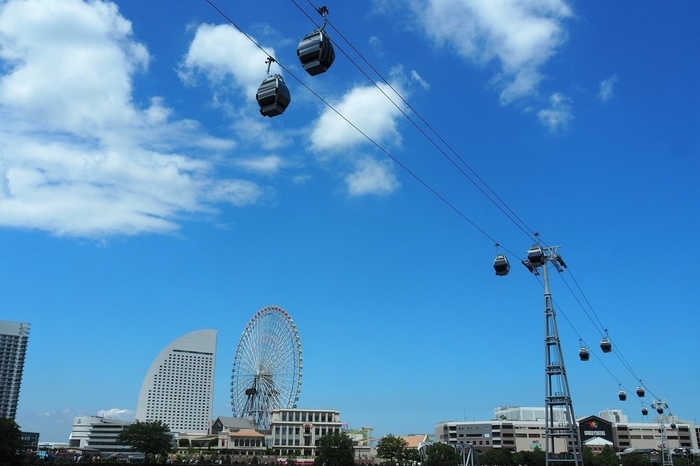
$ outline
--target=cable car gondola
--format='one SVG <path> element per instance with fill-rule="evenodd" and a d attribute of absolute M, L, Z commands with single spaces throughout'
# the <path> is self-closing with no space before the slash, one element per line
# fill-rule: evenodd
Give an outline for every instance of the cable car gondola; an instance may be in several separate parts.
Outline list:
<path fill-rule="evenodd" d="M 270 66 L 274 59 L 269 57 L 266 63 L 268 63 L 268 78 L 261 83 L 256 94 L 256 99 L 260 107 L 260 112 L 263 116 L 272 117 L 282 114 L 291 102 L 291 96 L 289 90 L 286 85 L 283 78 L 279 74 L 269 75 Z"/>
<path fill-rule="evenodd" d="M 640 384 L 636 389 L 636 395 L 640 398 L 644 397 L 645 395 L 645 389 L 644 389 L 640 379 Z"/>
<path fill-rule="evenodd" d="M 627 398 L 626 392 L 623 390 L 621 386 L 620 387 L 620 391 L 619 389 L 618 396 L 620 401 L 625 401 Z"/>
<path fill-rule="evenodd" d="M 497 276 L 504 276 L 508 274 L 510 269 L 510 265 L 508 260 L 506 256 L 502 254 L 498 254 L 495 259 L 493 266 Z"/>
<path fill-rule="evenodd" d="M 529 264 L 533 267 L 538 267 L 544 265 L 545 261 L 544 252 L 539 244 L 534 244 L 536 245 L 531 246 L 528 252 L 528 260 Z"/>
<path fill-rule="evenodd" d="M 583 345 L 583 341 L 584 340 L 580 339 L 580 343 L 581 347 L 580 346 L 579 356 L 581 361 L 588 361 L 590 358 L 590 353 L 587 347 Z"/>
<path fill-rule="evenodd" d="M 611 342 L 608 336 L 607 329 L 605 331 L 606 333 L 605 337 L 602 338 L 600 343 L 600 347 L 601 349 L 604 353 L 608 353 L 612 351 L 612 347 Z"/>
<path fill-rule="evenodd" d="M 332 44 L 324 30 L 326 25 L 326 16 L 328 9 L 324 6 L 318 9 L 318 12 L 323 15 L 324 21 L 323 25 L 318 29 L 313 31 L 304 37 L 300 42 L 297 48 L 297 55 L 304 69 L 312 76 L 318 75 L 327 71 L 335 60 L 335 52 Z"/>
<path fill-rule="evenodd" d="M 643 407 L 641 411 L 641 412 L 643 416 L 647 416 L 648 414 L 648 409 L 645 407 Z"/>
<path fill-rule="evenodd" d="M 586 347 L 582 347 L 581 349 L 580 347 L 579 356 L 581 361 L 588 361 L 590 358 L 590 354 L 587 348 Z"/>

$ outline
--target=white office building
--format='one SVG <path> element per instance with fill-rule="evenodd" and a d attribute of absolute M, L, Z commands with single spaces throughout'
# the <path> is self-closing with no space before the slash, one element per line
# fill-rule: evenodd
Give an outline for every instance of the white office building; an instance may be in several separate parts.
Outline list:
<path fill-rule="evenodd" d="M 74 418 L 71 433 L 69 439 L 69 447 L 90 450 L 94 450 L 106 453 L 130 452 L 132 447 L 125 445 L 118 444 L 118 437 L 121 431 L 132 423 L 122 420 L 109 419 L 95 416 L 80 416 Z"/>
<path fill-rule="evenodd" d="M 272 447 L 278 455 L 293 455 L 297 457 L 298 463 L 304 463 L 304 458 L 315 458 L 319 439 L 328 434 L 343 432 L 339 411 L 333 410 L 305 409 L 276 409 L 271 412 L 271 427 Z"/>
<path fill-rule="evenodd" d="M 144 421 L 161 421 L 168 425 L 173 433 L 206 433 L 210 427 L 212 412 L 215 359 L 217 331 L 209 329 L 192 332 L 178 338 L 164 348 L 151 365 L 143 382 L 138 401 L 135 420 Z"/>

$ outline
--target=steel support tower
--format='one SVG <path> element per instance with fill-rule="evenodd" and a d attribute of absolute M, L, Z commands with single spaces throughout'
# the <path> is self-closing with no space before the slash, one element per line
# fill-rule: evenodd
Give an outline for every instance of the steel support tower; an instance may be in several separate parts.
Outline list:
<path fill-rule="evenodd" d="M 659 416 L 659 426 L 658 430 L 661 437 L 661 445 L 660 443 L 662 466 L 673 466 L 673 461 L 670 447 L 668 439 L 664 416 L 664 409 L 668 409 L 668 405 L 664 399 L 656 399 L 651 403 L 651 407 L 656 410 Z M 676 427 L 672 423 L 671 428 Z"/>
<path fill-rule="evenodd" d="M 560 246 L 544 247 L 535 244 L 528 252 L 528 259 L 522 262 L 533 274 L 538 275 L 541 267 L 544 284 L 545 338 L 545 456 L 547 466 L 583 466 L 582 449 L 579 431 L 574 412 L 556 320 L 556 314 L 553 304 L 549 285 L 548 270 L 548 263 L 551 263 L 558 272 L 562 272 L 566 265 L 557 251 Z M 558 443 L 560 451 L 555 450 Z"/>

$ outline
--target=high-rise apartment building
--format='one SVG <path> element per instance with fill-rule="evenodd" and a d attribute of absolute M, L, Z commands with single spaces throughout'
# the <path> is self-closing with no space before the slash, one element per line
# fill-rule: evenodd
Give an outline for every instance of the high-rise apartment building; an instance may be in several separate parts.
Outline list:
<path fill-rule="evenodd" d="M 31 324 L 5 321 L 0 321 L 0 417 L 14 419 L 16 414 L 24 365 L 30 326 Z"/>
<path fill-rule="evenodd" d="M 179 337 L 162 350 L 150 367 L 141 388 L 136 411 L 136 421 L 161 421 L 168 425 L 172 432 L 206 433 L 211 424 L 213 396 L 214 374 L 217 330 L 199 330 Z"/>

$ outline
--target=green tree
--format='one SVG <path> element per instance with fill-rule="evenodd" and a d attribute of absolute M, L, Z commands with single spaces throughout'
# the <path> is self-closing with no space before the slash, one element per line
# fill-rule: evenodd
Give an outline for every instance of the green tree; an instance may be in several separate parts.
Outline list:
<path fill-rule="evenodd" d="M 544 451 L 540 448 L 536 447 L 531 453 L 530 457 L 531 463 L 528 464 L 531 466 L 545 466 L 546 462 L 546 455 Z"/>
<path fill-rule="evenodd" d="M 453 446 L 443 443 L 433 443 L 425 449 L 426 457 L 423 462 L 423 466 L 456 466 L 460 461 L 460 456 Z"/>
<path fill-rule="evenodd" d="M 352 439 L 344 433 L 338 432 L 323 435 L 318 441 L 318 445 L 316 449 L 317 458 L 313 461 L 315 466 L 349 466 L 354 464 L 354 451 Z"/>
<path fill-rule="evenodd" d="M 518 451 L 512 455 L 512 460 L 514 465 L 531 466 L 545 466 L 545 455 L 541 448 L 537 447 L 531 451 L 527 450 Z"/>
<path fill-rule="evenodd" d="M 178 446 L 183 448 L 191 446 L 190 445 L 190 440 L 187 438 L 180 438 L 178 441 Z"/>
<path fill-rule="evenodd" d="M 417 449 L 413 448 L 408 448 L 403 451 L 403 457 L 405 464 L 410 465 L 422 462 L 422 458 L 420 453 Z"/>
<path fill-rule="evenodd" d="M 609 445 L 605 445 L 601 451 L 599 456 L 600 460 L 600 466 L 620 466 L 620 459 L 614 449 Z"/>
<path fill-rule="evenodd" d="M 21 464 L 21 456 L 17 453 L 22 447 L 21 436 L 21 432 L 20 428 L 13 419 L 5 418 L 0 417 L 0 466 L 13 465 Z"/>
<path fill-rule="evenodd" d="M 377 444 L 377 456 L 394 464 L 398 463 L 403 465 L 405 461 L 405 456 L 404 451 L 408 444 L 406 440 L 400 437 L 396 437 L 390 433 L 379 440 Z"/>
<path fill-rule="evenodd" d="M 583 446 L 582 453 L 582 458 L 584 466 L 596 466 L 596 460 L 595 456 L 589 446 Z"/>
<path fill-rule="evenodd" d="M 650 466 L 651 463 L 648 457 L 639 453 L 632 452 L 628 454 L 622 455 L 621 460 L 621 464 L 624 466 Z M 674 460 L 674 466 L 676 465 L 675 458 Z"/>
<path fill-rule="evenodd" d="M 506 449 L 498 448 L 491 448 L 486 450 L 483 454 L 479 459 L 480 464 L 490 466 L 511 466 L 513 463 L 513 455 L 511 451 Z"/>
<path fill-rule="evenodd" d="M 118 437 L 118 442 L 124 445 L 128 445 L 147 456 L 154 455 L 167 454 L 172 448 L 171 443 L 173 437 L 168 426 L 161 421 L 137 421 L 122 430 Z"/>

